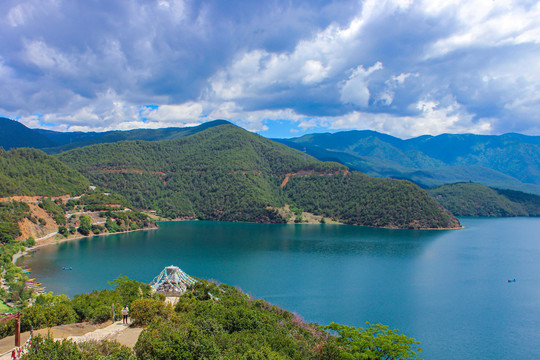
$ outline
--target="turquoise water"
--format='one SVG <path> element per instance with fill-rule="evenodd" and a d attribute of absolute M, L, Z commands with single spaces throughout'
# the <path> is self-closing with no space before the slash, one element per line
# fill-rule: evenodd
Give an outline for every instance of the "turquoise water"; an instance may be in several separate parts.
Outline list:
<path fill-rule="evenodd" d="M 167 265 L 177 265 L 191 275 L 218 280 L 241 288 L 248 293 L 302 315 L 306 320 L 328 325 L 331 321 L 361 327 L 366 321 L 385 324 L 421 341 L 425 359 L 540 359 L 540 218 L 461 219 L 466 228 L 462 230 L 436 231 L 394 230 L 332 225 L 297 225 L 194 222 L 160 223 L 160 229 L 72 241 L 45 248 L 26 260 L 26 264 L 33 269 L 32 274 L 52 291 L 71 295 L 107 287 L 107 281 L 123 274 L 140 281 L 149 282 Z M 65 265 L 74 267 L 72 271 L 61 271 Z M 506 280 L 516 278 L 515 284 Z"/>

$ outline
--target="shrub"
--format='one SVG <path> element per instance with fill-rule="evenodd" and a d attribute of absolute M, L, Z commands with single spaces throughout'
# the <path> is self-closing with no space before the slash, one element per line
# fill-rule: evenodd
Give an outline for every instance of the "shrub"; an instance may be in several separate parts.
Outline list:
<path fill-rule="evenodd" d="M 58 229 L 58 233 L 65 237 L 69 236 L 68 235 L 68 229 L 64 226 L 59 226 Z"/>
<path fill-rule="evenodd" d="M 25 246 L 27 247 L 31 247 L 35 245 L 36 243 L 35 239 L 33 239 L 35 238 L 31 236 L 29 237 L 25 240 Z"/>
<path fill-rule="evenodd" d="M 163 321 L 171 318 L 172 314 L 174 313 L 171 305 L 161 301 L 152 299 L 139 299 L 134 301 L 131 306 L 130 315 L 134 325 L 140 326 L 144 326 L 150 324 L 156 317 Z"/>
<path fill-rule="evenodd" d="M 98 323 L 102 323 L 112 318 L 112 305 L 109 305 L 103 304 L 94 309 L 94 310 L 91 317 L 93 322 Z"/>
<path fill-rule="evenodd" d="M 28 353 L 21 356 L 21 360 L 114 360 L 134 360 L 136 359 L 129 348 L 118 343 L 105 340 L 100 342 L 90 341 L 77 344 L 71 340 L 54 341 L 51 337 L 44 337 L 37 335 L 32 341 Z"/>

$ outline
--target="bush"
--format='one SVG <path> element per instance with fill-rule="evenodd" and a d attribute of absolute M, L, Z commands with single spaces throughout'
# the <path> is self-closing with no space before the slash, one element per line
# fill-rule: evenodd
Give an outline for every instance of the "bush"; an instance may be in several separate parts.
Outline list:
<path fill-rule="evenodd" d="M 96 308 L 94 310 L 91 317 L 92 317 L 92 321 L 96 323 L 102 323 L 108 320 L 112 319 L 112 305 L 107 305 L 103 304 Z"/>
<path fill-rule="evenodd" d="M 103 226 L 99 225 L 93 225 L 92 224 L 91 229 L 94 234 L 100 234 L 105 228 Z"/>
<path fill-rule="evenodd" d="M 78 316 L 68 302 L 54 305 L 39 305 L 37 304 L 22 310 L 21 323 L 21 331 L 29 331 L 32 327 L 36 329 L 64 324 L 70 324 L 78 321 Z"/>
<path fill-rule="evenodd" d="M 90 234 L 91 228 L 91 221 L 90 217 L 85 215 L 81 215 L 79 218 L 79 226 L 78 230 L 81 234 L 86 236 Z"/>
<path fill-rule="evenodd" d="M 156 317 L 161 320 L 164 321 L 170 318 L 174 312 L 173 311 L 172 305 L 166 303 L 158 300 L 150 299 L 138 299 L 132 303 L 130 312 L 130 316 L 132 320 L 134 325 L 141 326 L 145 326 L 151 323 Z"/>
<path fill-rule="evenodd" d="M 58 229 L 58 233 L 65 237 L 69 236 L 68 235 L 68 229 L 64 226 L 59 226 Z"/>
<path fill-rule="evenodd" d="M 25 240 L 25 243 L 24 243 L 26 247 L 31 247 L 35 245 L 36 243 L 35 239 L 33 239 L 35 238 L 31 236 L 29 237 Z"/>
<path fill-rule="evenodd" d="M 78 344 L 71 340 L 54 341 L 51 337 L 44 337 L 37 335 L 32 341 L 27 354 L 22 356 L 20 360 L 134 360 L 136 359 L 129 348 L 118 343 L 105 340 L 100 342 L 91 341 Z"/>

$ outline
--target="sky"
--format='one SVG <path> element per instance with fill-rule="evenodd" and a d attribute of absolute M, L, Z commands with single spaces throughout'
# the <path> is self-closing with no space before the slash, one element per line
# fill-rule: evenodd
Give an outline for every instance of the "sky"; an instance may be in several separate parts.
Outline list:
<path fill-rule="evenodd" d="M 540 136 L 540 1 L 476 0 L 395 0 L 335 1 L 313 0 L 238 1 L 142 0 L 1 0 L 0 5 L 0 115 L 16 120 L 32 128 L 43 128 L 61 131 L 96 131 L 193 126 L 210 120 L 224 119 L 267 137 L 296 137 L 307 133 L 370 129 L 403 138 L 446 133 L 500 134 L 510 132 Z"/>

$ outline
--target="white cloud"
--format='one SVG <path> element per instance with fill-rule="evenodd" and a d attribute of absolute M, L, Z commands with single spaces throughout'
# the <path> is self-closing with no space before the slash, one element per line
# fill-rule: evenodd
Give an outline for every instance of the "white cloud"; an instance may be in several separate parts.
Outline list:
<path fill-rule="evenodd" d="M 25 45 L 25 59 L 29 62 L 40 68 L 48 70 L 55 68 L 63 72 L 73 72 L 74 68 L 71 63 L 65 55 L 50 47 L 42 41 L 31 41 Z"/>
<path fill-rule="evenodd" d="M 152 121 L 172 123 L 191 122 L 197 122 L 197 121 L 203 113 L 203 108 L 201 104 L 192 102 L 176 105 L 163 105 L 159 106 L 155 109 L 146 108 L 142 113 L 142 116 Z"/>
<path fill-rule="evenodd" d="M 351 74 L 341 87 L 341 96 L 340 98 L 343 103 L 351 103 L 363 107 L 367 107 L 370 97 L 370 92 L 368 88 L 369 76 L 374 72 L 383 68 L 382 63 L 378 62 L 366 70 L 361 66 L 356 67 L 358 68 L 352 70 Z"/>
<path fill-rule="evenodd" d="M 415 107 L 420 113 L 416 116 L 400 116 L 384 113 L 373 113 L 359 112 L 355 111 L 341 117 L 329 118 L 324 119 L 330 128 L 337 130 L 348 129 L 369 129 L 389 134 L 403 138 L 407 138 L 426 134 L 437 135 L 443 133 L 467 133 L 471 132 L 479 134 L 489 134 L 492 130 L 490 122 L 491 119 L 482 119 L 475 121 L 473 115 L 468 113 L 458 104 L 452 100 L 446 106 L 432 100 L 422 100 L 417 103 Z"/>
<path fill-rule="evenodd" d="M 319 9 L 315 3 L 258 3 L 248 6 L 242 2 L 230 1 L 223 7 L 210 2 L 193 2 L 178 0 L 137 0 L 110 5 L 94 2 L 68 3 L 63 0 L 8 0 L 0 3 L 0 14 L 5 24 L 0 37 L 0 110 L 35 126 L 49 124 L 56 129 L 127 129 L 137 127 L 180 126 L 218 118 L 231 120 L 251 130 L 262 131 L 273 121 L 289 120 L 304 132 L 316 126 L 337 129 L 368 128 L 407 137 L 424 132 L 533 132 L 540 127 L 540 61 L 540 2 L 501 0 L 367 0 L 361 3 L 337 2 Z"/>
<path fill-rule="evenodd" d="M 540 43 L 540 6 L 539 2 L 530 7 L 517 1 L 505 0 L 492 1 L 488 0 L 464 0 L 462 1 L 444 1 L 444 5 L 437 8 L 438 11 L 448 11 L 455 12 L 459 27 L 456 32 L 435 42 L 427 53 L 427 57 L 438 57 L 459 49 L 475 46 L 484 48 L 507 44 Z M 428 14 L 433 12 L 437 2 L 426 0 Z"/>
<path fill-rule="evenodd" d="M 307 60 L 302 68 L 302 72 L 304 73 L 304 77 L 302 79 L 302 83 L 307 84 L 312 84 L 317 83 L 321 81 L 327 77 L 328 72 L 319 60 Z"/>

